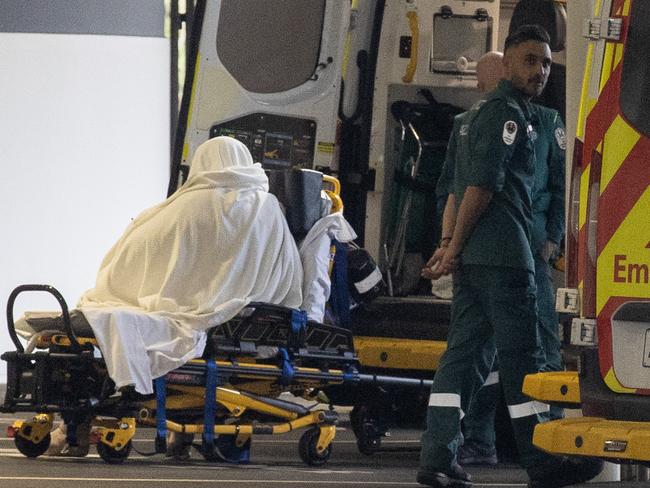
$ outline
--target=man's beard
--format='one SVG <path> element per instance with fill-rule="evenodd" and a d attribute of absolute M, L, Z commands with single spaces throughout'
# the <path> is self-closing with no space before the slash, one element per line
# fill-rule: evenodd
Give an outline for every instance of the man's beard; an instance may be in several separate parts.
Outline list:
<path fill-rule="evenodd" d="M 521 77 L 515 76 L 512 79 L 512 83 L 514 87 L 526 94 L 527 96 L 532 97 L 539 96 L 542 92 L 546 84 L 546 80 L 539 76 L 535 76 L 528 79 L 524 81 Z"/>

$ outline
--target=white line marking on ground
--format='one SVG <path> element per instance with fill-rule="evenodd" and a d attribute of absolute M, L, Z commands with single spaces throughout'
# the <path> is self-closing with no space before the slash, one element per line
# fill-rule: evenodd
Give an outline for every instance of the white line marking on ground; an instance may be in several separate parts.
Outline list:
<path fill-rule="evenodd" d="M 123 483 L 127 482 L 150 483 L 179 483 L 189 484 L 204 483 L 219 484 L 230 483 L 234 484 L 253 483 L 259 483 L 261 480 L 251 479 L 188 479 L 132 478 L 78 478 L 72 477 L 68 478 L 62 477 L 8 477 L 0 476 L 0 480 L 25 481 L 61 481 L 72 482 L 72 481 L 97 483 L 102 481 L 107 482 Z M 348 485 L 359 486 L 364 485 L 369 486 L 376 485 L 381 486 L 385 485 L 402 486 L 417 486 L 417 483 L 410 482 L 366 481 L 342 481 L 326 480 L 322 481 L 310 480 L 263 480 L 264 485 L 275 484 L 288 484 L 304 486 L 314 484 Z"/>
<path fill-rule="evenodd" d="M 271 471 L 285 471 L 288 469 L 316 474 L 335 474 L 358 475 L 371 475 L 377 471 L 358 470 L 350 469 L 346 470 L 338 469 L 315 469 L 305 466 L 273 466 L 262 464 L 234 465 L 222 466 L 207 465 L 200 461 L 186 465 L 173 464 L 167 464 L 157 465 L 156 468 L 175 469 L 181 470 L 191 468 L 191 469 L 200 468 L 200 469 L 217 470 L 249 469 Z"/>
<path fill-rule="evenodd" d="M 196 462 L 189 462 L 186 464 L 166 464 L 156 465 L 156 469 L 166 469 L 183 470 L 199 468 L 203 470 L 211 470 L 220 471 L 236 469 L 262 469 L 268 471 L 277 471 L 286 470 L 286 466 L 280 467 L 258 464 L 217 466 L 206 464 L 199 459 L 195 459 Z M 317 474 L 361 475 L 371 475 L 375 471 L 330 469 L 321 469 L 317 470 L 311 468 L 298 466 L 291 469 Z M 24 458 L 24 456 L 14 449 L 0 449 L 0 453 L 3 457 Z M 139 460 L 148 459 L 149 457 L 134 455 L 130 455 L 128 459 L 135 460 Z M 89 454 L 84 458 L 99 459 L 98 454 Z M 44 456 L 43 459 L 52 459 L 53 456 Z M 61 459 L 75 459 L 71 457 L 62 457 Z"/>
<path fill-rule="evenodd" d="M 266 439 L 254 438 L 253 441 L 256 444 L 270 444 L 274 443 L 283 444 L 298 444 L 298 439 L 291 440 L 287 439 Z M 389 444 L 419 444 L 421 440 L 388 440 L 382 439 L 382 445 Z M 336 444 L 357 444 L 356 440 L 336 440 L 332 441 Z M 137 438 L 132 441 L 138 443 L 153 443 L 156 439 L 139 439 Z M 14 438 L 0 437 L 0 441 L 6 441 L 11 442 Z"/>

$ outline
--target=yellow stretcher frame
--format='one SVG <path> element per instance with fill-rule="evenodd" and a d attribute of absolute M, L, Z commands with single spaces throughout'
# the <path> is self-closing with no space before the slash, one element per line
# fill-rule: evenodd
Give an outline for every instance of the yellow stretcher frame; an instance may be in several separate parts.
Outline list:
<path fill-rule="evenodd" d="M 216 391 L 216 402 L 226 409 L 229 423 L 215 425 L 213 431 L 216 436 L 222 435 L 233 436 L 235 445 L 241 447 L 254 435 L 281 435 L 300 429 L 307 429 L 299 443 L 299 455 L 306 464 L 314 466 L 322 465 L 329 459 L 332 443 L 336 434 L 336 416 L 333 412 L 322 410 L 310 410 L 285 402 L 268 402 L 263 398 L 227 387 L 219 386 Z M 152 427 L 157 426 L 155 417 L 156 399 L 140 402 L 140 409 L 137 417 L 108 418 L 104 417 L 93 417 L 90 422 L 95 432 L 100 457 L 111 464 L 119 464 L 127 458 L 131 448 L 130 443 L 135 435 L 137 426 Z M 53 413 L 37 413 L 29 420 L 15 420 L 9 429 L 20 452 L 29 457 L 37 457 L 45 453 L 49 445 L 54 419 Z M 169 384 L 165 407 L 167 411 L 196 409 L 199 417 L 205 402 L 205 387 Z M 238 379 L 252 378 L 257 382 L 274 381 L 281 370 L 277 366 L 253 363 L 238 363 L 238 365 L 256 373 L 238 375 Z M 166 420 L 166 430 L 179 433 L 204 434 L 204 424 L 182 423 Z M 280 421 L 264 423 L 236 421 L 248 410 L 262 415 L 275 418 Z M 344 381 L 345 372 L 341 370 L 327 370 L 333 384 Z M 295 369 L 295 375 L 323 373 L 319 369 L 299 367 Z M 297 380 L 305 389 L 319 382 L 311 379 Z M 66 341 L 56 334 L 49 337 L 53 344 L 60 345 Z M 229 361 L 216 361 L 218 367 L 233 366 Z M 201 365 L 204 360 L 192 360 L 190 364 Z M 287 405 L 298 408 L 284 408 L 283 403 Z"/>
<path fill-rule="evenodd" d="M 293 403 L 267 398 L 263 395 L 281 393 L 273 386 L 284 373 L 281 367 L 274 364 L 263 364 L 248 356 L 229 360 L 214 361 L 219 371 L 230 372 L 229 380 L 234 386 L 229 383 L 216 388 L 216 402 L 222 409 L 220 416 L 223 423 L 217 423 L 213 429 L 215 436 L 234 436 L 234 446 L 241 447 L 254 435 L 277 435 L 307 428 L 299 443 L 299 455 L 306 464 L 317 466 L 325 463 L 329 458 L 336 431 L 337 416 L 334 412 L 322 410 L 312 410 Z M 114 418 L 104 416 L 90 418 L 90 424 L 93 429 L 99 455 L 105 461 L 112 464 L 119 464 L 127 458 L 138 426 L 157 426 L 156 417 L 157 401 L 153 399 L 139 402 L 137 416 Z M 54 413 L 37 412 L 30 420 L 15 420 L 8 429 L 19 451 L 28 457 L 37 457 L 45 453 L 49 446 L 54 419 Z M 172 416 L 174 411 L 195 411 L 200 419 L 206 402 L 206 389 L 202 386 L 175 384 L 171 380 L 166 386 L 165 411 Z M 312 388 L 322 386 L 324 381 L 331 385 L 340 384 L 350 379 L 349 373 L 340 369 L 319 369 L 311 367 L 297 366 L 292 368 L 292 388 L 307 392 Z M 72 349 L 74 343 L 66 333 L 45 333 L 35 337 L 34 346 L 44 350 L 54 346 Z M 179 433 L 204 434 L 204 424 L 186 423 L 165 420 L 167 430 Z M 240 419 L 247 410 L 272 421 L 262 423 Z M 94 338 L 74 337 L 78 346 L 98 345 Z M 207 364 L 202 358 L 187 362 L 188 367 L 201 368 Z"/>

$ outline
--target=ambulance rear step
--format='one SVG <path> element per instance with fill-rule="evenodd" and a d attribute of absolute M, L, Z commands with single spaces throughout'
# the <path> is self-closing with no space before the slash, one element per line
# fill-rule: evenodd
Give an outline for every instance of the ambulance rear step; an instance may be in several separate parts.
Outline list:
<path fill-rule="evenodd" d="M 548 452 L 555 454 L 589 456 L 624 462 L 638 461 L 645 462 L 650 461 L 650 422 L 638 422 L 607 420 L 595 417 L 564 418 L 562 419 L 539 424 L 535 428 L 533 440 L 534 445 Z"/>
<path fill-rule="evenodd" d="M 568 408 L 578 408 L 580 404 L 580 389 L 578 372 L 574 371 L 560 371 L 556 372 L 543 372 L 535 374 L 530 374 L 525 377 L 522 389 L 523 393 L 536 400 Z"/>

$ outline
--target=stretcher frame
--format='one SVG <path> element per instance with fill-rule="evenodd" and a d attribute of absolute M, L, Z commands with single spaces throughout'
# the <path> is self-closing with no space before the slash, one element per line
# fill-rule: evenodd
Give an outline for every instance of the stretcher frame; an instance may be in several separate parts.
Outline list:
<path fill-rule="evenodd" d="M 251 437 L 261 435 L 278 435 L 304 428 L 298 447 L 300 457 L 307 465 L 320 466 L 330 458 L 338 417 L 333 408 L 316 410 L 276 397 L 286 391 L 313 401 L 321 390 L 334 385 L 395 385 L 424 388 L 431 385 L 426 380 L 359 373 L 352 335 L 349 330 L 308 320 L 303 312 L 271 304 L 252 303 L 236 319 L 210 330 L 203 359 L 193 360 L 154 381 L 155 395 L 143 396 L 128 388 L 118 391 L 108 376 L 94 337 L 80 337 L 75 333 L 67 304 L 59 292 L 50 285 L 21 285 L 12 292 L 7 303 L 7 321 L 9 334 L 16 348 L 0 357 L 8 363 L 7 390 L 1 413 L 34 412 L 32 419 L 15 421 L 7 430 L 19 451 L 27 457 L 38 457 L 48 450 L 55 414 L 60 414 L 67 426 L 67 441 L 71 446 L 78 445 L 77 425 L 91 423 L 100 457 L 108 463 L 117 464 L 124 462 L 130 453 L 136 429 L 143 427 L 156 427 L 155 453 L 168 453 L 165 433 L 201 434 L 201 443 L 195 446 L 207 461 L 248 462 Z M 29 291 L 47 292 L 56 298 L 62 310 L 58 320 L 62 332 L 47 331 L 30 341 L 37 351 L 26 351 L 17 335 L 14 320 L 14 304 L 18 295 Z"/>

